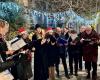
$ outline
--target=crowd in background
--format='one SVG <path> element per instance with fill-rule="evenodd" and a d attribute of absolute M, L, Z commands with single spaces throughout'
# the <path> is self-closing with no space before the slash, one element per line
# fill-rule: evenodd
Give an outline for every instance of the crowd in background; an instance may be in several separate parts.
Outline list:
<path fill-rule="evenodd" d="M 0 24 L 0 55 L 4 62 L 6 62 L 8 63 L 6 64 L 10 66 L 5 66 L 7 68 L 2 68 L 2 66 L 0 66 L 0 72 L 5 71 L 3 70 L 9 69 L 9 70 L 14 77 L 14 80 L 27 80 L 33 76 L 34 73 L 34 80 L 55 80 L 55 76 L 56 77 L 60 78 L 59 64 L 62 62 L 64 68 L 65 76 L 68 79 L 70 79 L 70 76 L 73 75 L 78 76 L 78 72 L 79 70 L 82 71 L 83 69 L 83 61 L 85 61 L 85 68 L 87 73 L 87 77 L 86 78 L 90 79 L 91 77 L 91 69 L 92 71 L 92 79 L 95 80 L 96 80 L 97 76 L 97 69 L 98 51 L 98 47 L 100 43 L 98 33 L 89 25 L 80 27 L 80 31 L 78 34 L 74 29 L 66 27 L 62 28 L 58 27 L 54 28 L 49 27 L 46 29 L 41 28 L 41 25 L 37 24 L 35 25 L 35 29 L 30 38 L 29 35 L 27 31 L 22 27 L 19 29 L 18 30 L 18 34 L 16 37 L 20 39 L 21 38 L 25 41 L 26 45 L 17 51 L 9 50 L 9 47 L 8 49 L 7 45 L 4 35 L 9 31 L 7 31 L 8 29 L 3 21 L 1 21 Z M 34 71 L 32 75 L 32 73 L 31 60 L 32 62 L 32 52 L 34 52 Z M 7 60 L 7 56 L 8 57 L 15 54 L 18 54 L 11 59 Z M 66 62 L 66 58 L 68 58 L 68 63 Z M 56 75 L 55 73 L 56 70 Z M 6 30 L 5 28 L 6 26 Z M 68 65 L 69 63 L 69 67 Z"/>

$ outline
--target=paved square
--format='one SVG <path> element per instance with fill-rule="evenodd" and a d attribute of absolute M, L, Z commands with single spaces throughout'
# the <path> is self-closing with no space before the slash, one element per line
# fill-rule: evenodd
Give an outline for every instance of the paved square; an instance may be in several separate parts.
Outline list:
<path fill-rule="evenodd" d="M 64 70 L 62 64 L 60 64 L 60 77 L 62 78 L 56 78 L 56 80 L 87 80 L 86 77 L 87 74 L 84 67 L 83 71 L 79 71 L 78 74 L 77 78 L 76 76 L 71 76 L 70 75 L 71 79 L 66 79 L 64 75 Z M 100 48 L 99 46 L 98 55 L 98 65 L 97 76 L 98 74 L 97 80 L 100 80 L 100 68 L 99 63 L 100 65 Z M 32 66 L 32 68 L 34 68 L 34 64 L 33 66 L 34 62 L 34 53 L 33 53 Z M 67 60 L 67 64 L 68 62 L 68 58 L 65 60 Z M 84 66 L 84 61 L 83 63 L 83 68 Z M 32 79 L 34 78 L 30 79 L 30 80 L 34 80 Z M 66 65 L 68 66 L 68 64 Z M 34 70 L 33 69 L 33 71 L 34 71 Z M 90 80 L 91 80 L 91 79 L 90 78 Z"/>

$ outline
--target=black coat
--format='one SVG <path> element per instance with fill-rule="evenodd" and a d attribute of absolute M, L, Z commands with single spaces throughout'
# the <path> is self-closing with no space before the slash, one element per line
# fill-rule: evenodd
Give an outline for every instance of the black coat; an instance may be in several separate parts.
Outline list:
<path fill-rule="evenodd" d="M 81 52 L 79 52 L 82 57 L 83 55 L 83 44 L 79 41 L 79 51 Z M 82 36 L 84 32 L 81 33 L 81 31 L 78 35 L 79 40 L 81 40 L 82 38 Z"/>
<path fill-rule="evenodd" d="M 78 37 L 73 41 L 71 37 L 69 38 L 68 47 L 68 53 L 69 55 L 73 55 L 74 54 L 79 55 L 80 47 L 79 38 Z M 73 42 L 77 44 L 76 45 L 72 45 L 69 43 Z"/>
<path fill-rule="evenodd" d="M 6 53 L 7 49 L 8 50 L 6 42 L 1 38 L 0 39 L 0 57 L 1 55 L 0 60 L 0 72 L 4 71 L 4 70 L 8 69 L 14 65 L 16 63 L 12 60 L 10 61 L 6 61 L 7 56 Z M 4 62 L 2 62 L 3 59 Z"/>
<path fill-rule="evenodd" d="M 38 39 L 35 37 L 34 36 L 35 36 L 37 35 L 33 35 L 33 41 L 32 39 L 32 41 L 34 45 L 35 49 L 34 56 L 34 80 L 47 80 L 48 76 L 48 66 L 47 59 L 46 48 L 46 44 L 41 45 L 41 39 L 36 40 Z"/>
<path fill-rule="evenodd" d="M 48 39 L 50 39 L 50 41 L 51 42 L 47 43 L 46 51 L 48 55 L 47 54 L 48 60 L 48 65 L 49 67 L 54 66 L 55 62 L 56 64 L 57 55 L 58 57 L 59 48 L 56 43 L 56 42 L 56 38 L 52 35 L 48 35 Z M 50 44 L 52 43 L 55 43 L 54 45 Z"/>
<path fill-rule="evenodd" d="M 7 56 L 5 52 L 8 50 L 6 42 L 1 38 L 0 41 L 0 54 L 4 62 L 5 61 L 6 61 Z"/>
<path fill-rule="evenodd" d="M 69 36 L 70 38 L 69 33 L 66 33 L 65 35 L 65 39 L 68 40 L 69 40 Z"/>

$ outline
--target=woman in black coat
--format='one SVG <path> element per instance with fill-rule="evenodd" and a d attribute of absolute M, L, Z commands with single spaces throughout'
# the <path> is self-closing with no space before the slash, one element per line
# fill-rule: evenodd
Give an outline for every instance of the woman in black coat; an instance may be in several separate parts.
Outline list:
<path fill-rule="evenodd" d="M 36 29 L 36 33 L 33 35 L 32 40 L 32 44 L 33 44 L 35 48 L 34 55 L 34 80 L 47 80 L 48 78 L 48 67 L 47 60 L 46 47 L 46 42 L 45 44 L 46 40 L 42 38 L 45 38 L 43 37 L 44 35 L 43 36 L 42 31 L 39 25 Z"/>
<path fill-rule="evenodd" d="M 48 57 L 47 55 L 48 59 L 48 63 L 49 73 L 49 79 L 51 80 L 55 80 L 55 68 L 54 70 L 55 66 L 57 57 L 58 52 L 57 54 L 58 50 L 58 47 L 56 43 L 56 39 L 53 34 L 52 28 L 48 28 L 47 35 L 46 33 L 47 45 L 47 51 Z"/>

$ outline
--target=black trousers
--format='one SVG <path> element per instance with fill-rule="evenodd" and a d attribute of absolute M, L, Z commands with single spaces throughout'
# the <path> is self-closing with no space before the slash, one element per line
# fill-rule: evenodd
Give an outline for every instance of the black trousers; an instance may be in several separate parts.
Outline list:
<path fill-rule="evenodd" d="M 58 76 L 59 74 L 59 68 L 60 60 L 61 58 L 62 62 L 64 68 L 65 76 L 69 75 L 68 74 L 68 70 L 66 60 L 66 55 L 64 54 L 59 54 L 59 55 L 56 60 L 57 60 L 55 65 L 56 67 L 56 71 Z"/>
<path fill-rule="evenodd" d="M 79 69 L 83 70 L 81 69 L 83 68 L 82 65 L 82 53 L 80 53 L 78 57 L 80 57 L 78 59 L 78 63 Z"/>
<path fill-rule="evenodd" d="M 73 65 L 74 63 L 74 68 L 76 75 L 78 71 L 78 55 L 74 53 L 69 53 L 69 63 L 70 73 L 73 74 Z"/>
<path fill-rule="evenodd" d="M 90 74 L 91 68 L 92 67 L 93 68 L 92 75 L 95 75 L 93 76 L 97 75 L 97 62 L 93 62 L 91 61 L 89 62 L 85 62 L 85 65 L 88 72 L 88 74 Z"/>

